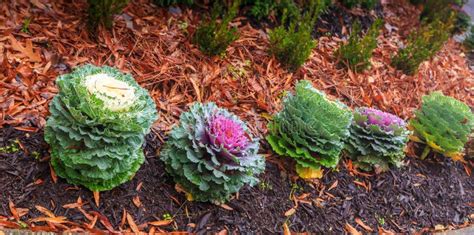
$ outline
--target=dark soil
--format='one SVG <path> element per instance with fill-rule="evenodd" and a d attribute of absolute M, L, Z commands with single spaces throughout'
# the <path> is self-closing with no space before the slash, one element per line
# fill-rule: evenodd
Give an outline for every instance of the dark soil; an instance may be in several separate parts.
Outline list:
<path fill-rule="evenodd" d="M 349 33 L 353 22 L 359 21 L 364 32 L 372 25 L 376 18 L 383 18 L 383 11 L 382 7 L 379 3 L 373 10 L 371 10 L 356 8 L 354 10 L 348 9 L 342 6 L 338 6 L 334 5 L 330 7 L 324 12 L 320 16 L 317 21 L 316 26 L 317 30 L 312 34 L 317 38 L 321 36 L 329 35 L 341 37 Z M 344 27 L 346 31 L 343 30 Z"/>
<path fill-rule="evenodd" d="M 18 139 L 23 149 L 14 153 L 0 153 L 0 215 L 10 216 L 8 201 L 11 200 L 18 207 L 31 209 L 22 220 L 42 216 L 33 206 L 40 205 L 75 222 L 89 222 L 77 209 L 64 209 L 62 205 L 75 202 L 79 196 L 88 203 L 82 207 L 87 211 L 97 211 L 109 218 L 115 229 L 118 229 L 124 209 L 131 214 L 137 224 L 164 219 L 163 215 L 168 214 L 174 217 L 177 228 L 170 225 L 165 229 L 198 232 L 227 230 L 243 232 L 256 232 L 266 234 L 282 232 L 282 225 L 286 220 L 291 231 L 301 231 L 342 233 L 347 222 L 360 231 L 365 231 L 354 221 L 358 217 L 374 230 L 379 226 L 397 232 L 417 231 L 440 224 L 444 225 L 461 224 L 468 221 L 474 210 L 469 204 L 474 202 L 474 185 L 473 176 L 467 175 L 462 164 L 440 159 L 435 162 L 430 160 L 422 161 L 412 158 L 407 158 L 408 166 L 372 177 L 362 177 L 352 176 L 341 163 L 339 170 L 328 173 L 319 183 L 309 183 L 299 180 L 292 184 L 291 172 L 279 169 L 277 164 L 267 162 L 266 172 L 260 176 L 261 184 L 253 188 L 246 187 L 240 191 L 239 199 L 234 199 L 226 204 L 234 210 L 228 210 L 212 204 L 186 201 L 184 195 L 176 192 L 173 181 L 165 174 L 164 168 L 157 156 L 160 143 L 156 135 L 149 134 L 145 148 L 147 160 L 131 182 L 126 183 L 113 190 L 101 193 L 100 207 L 96 208 L 92 194 L 88 190 L 70 185 L 60 178 L 56 184 L 52 182 L 48 161 L 48 146 L 44 143 L 42 133 L 27 133 L 4 127 L 0 132 L 0 146 L 9 145 Z M 310 204 L 300 202 L 295 214 L 286 218 L 285 212 L 294 206 L 291 195 L 300 196 L 306 193 L 311 194 L 304 199 Z M 136 195 L 144 206 L 138 208 L 131 202 Z M 355 180 L 365 183 L 370 189 L 369 191 L 354 183 Z M 43 183 L 36 185 L 32 182 L 42 178 Z M 142 187 L 137 192 L 137 186 L 142 183 Z M 101 224 L 97 223 L 97 227 L 104 229 Z M 337 180 L 337 186 L 331 189 Z M 187 224 L 194 223 L 194 228 Z"/>

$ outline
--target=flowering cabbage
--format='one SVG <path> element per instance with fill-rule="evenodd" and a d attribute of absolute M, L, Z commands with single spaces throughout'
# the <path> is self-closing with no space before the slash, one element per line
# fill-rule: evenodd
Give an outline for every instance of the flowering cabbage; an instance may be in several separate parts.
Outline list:
<path fill-rule="evenodd" d="M 259 140 L 252 137 L 245 124 L 236 116 L 223 109 L 219 108 L 213 103 L 196 103 L 186 112 L 181 115 L 179 125 L 174 127 L 161 153 L 160 159 L 165 163 L 166 171 L 191 195 L 194 200 L 220 203 L 228 200 L 231 194 L 237 192 L 245 184 L 255 185 L 259 180 L 254 176 L 264 171 L 264 158 L 257 154 L 259 149 Z"/>
<path fill-rule="evenodd" d="M 75 69 L 72 73 L 60 76 L 56 81 L 60 91 L 53 99 L 50 105 L 50 114 L 45 129 L 45 140 L 51 145 L 51 163 L 58 175 L 66 179 L 69 183 L 83 185 L 93 191 L 100 191 L 109 190 L 120 184 L 129 180 L 139 168 L 144 161 L 144 157 L 141 147 L 144 141 L 144 136 L 148 133 L 153 122 L 157 119 L 157 115 L 154 103 L 146 91 L 139 86 L 131 75 L 122 73 L 111 67 L 96 67 L 89 64 Z"/>
<path fill-rule="evenodd" d="M 455 160 L 459 160 L 463 158 L 464 146 L 468 140 L 470 135 L 474 127 L 474 116 L 470 108 L 466 104 L 451 97 L 445 96 L 440 92 L 434 92 L 429 95 L 424 96 L 421 109 L 415 112 L 416 116 L 410 122 L 410 126 L 414 131 L 414 135 L 410 138 L 417 142 L 425 143 L 426 147 L 424 152 L 420 158 L 425 158 L 431 150 L 442 154 Z"/>
<path fill-rule="evenodd" d="M 357 108 L 354 113 L 354 119 L 350 131 L 351 135 L 346 141 L 346 149 L 355 161 L 357 166 L 364 170 L 370 170 L 375 167 L 383 171 L 389 170 L 389 165 L 400 166 L 405 155 L 404 149 L 408 140 L 409 131 L 407 130 L 405 121 L 396 116 L 376 109 L 368 108 Z"/>
<path fill-rule="evenodd" d="M 269 132 L 267 139 L 272 148 L 277 154 L 291 157 L 295 159 L 297 163 L 297 171 L 302 177 L 306 177 L 307 174 L 315 176 L 323 176 L 320 174 L 312 174 L 307 168 L 319 171 L 321 166 L 334 168 L 340 160 L 340 153 L 344 146 L 343 140 L 349 136 L 349 129 L 352 119 L 352 114 L 350 110 L 341 103 L 329 100 L 323 93 L 317 90 L 307 81 L 300 81 L 296 86 L 296 95 L 289 95 L 284 101 L 282 110 L 274 116 L 272 121 L 268 125 Z"/>

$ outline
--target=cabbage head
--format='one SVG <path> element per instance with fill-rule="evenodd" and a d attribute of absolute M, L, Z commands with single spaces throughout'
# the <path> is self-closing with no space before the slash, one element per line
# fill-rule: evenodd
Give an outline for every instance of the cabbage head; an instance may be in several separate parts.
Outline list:
<path fill-rule="evenodd" d="M 440 92 L 434 92 L 422 98 L 422 107 L 414 113 L 416 115 L 410 122 L 410 128 L 414 129 L 414 134 L 411 138 L 412 140 L 426 144 L 425 151 L 420 158 L 425 158 L 430 151 L 434 151 L 442 154 L 447 157 L 451 157 L 455 160 L 461 160 L 463 157 L 464 148 L 474 127 L 474 116 L 469 106 L 464 103 L 449 96 L 445 96 Z"/>
<path fill-rule="evenodd" d="M 400 167 L 405 156 L 404 150 L 406 146 L 410 132 L 407 130 L 405 121 L 395 115 L 381 111 L 376 109 L 363 107 L 364 108 L 357 108 L 354 112 L 354 119 L 350 129 L 350 136 L 346 140 L 346 149 L 351 156 L 355 161 L 356 166 L 364 170 L 369 171 L 375 169 L 382 171 L 388 171 L 390 166 Z"/>
<path fill-rule="evenodd" d="M 344 146 L 344 139 L 348 138 L 349 134 L 349 129 L 353 117 L 351 111 L 344 105 L 340 102 L 329 100 L 324 93 L 316 89 L 307 81 L 300 81 L 296 86 L 296 91 L 295 95 L 289 94 L 283 102 L 283 109 L 273 117 L 273 119 L 268 125 L 269 132 L 267 139 L 272 148 L 277 154 L 290 157 L 296 160 L 297 165 L 296 168 L 301 177 L 306 177 L 301 174 L 305 168 L 320 170 L 321 166 L 333 168 L 337 165 L 340 159 L 340 154 Z"/>
<path fill-rule="evenodd" d="M 165 145 L 161 151 L 160 158 L 164 163 L 166 170 L 183 189 L 191 196 L 193 200 L 206 202 L 221 203 L 229 200 L 231 194 L 238 192 L 244 184 L 255 185 L 258 181 L 256 175 L 262 173 L 265 167 L 264 157 L 258 155 L 259 143 L 258 138 L 253 138 L 246 125 L 238 117 L 224 109 L 218 107 L 213 103 L 195 103 L 188 112 L 181 114 L 179 125 L 173 128 Z"/>
<path fill-rule="evenodd" d="M 144 137 L 150 130 L 152 123 L 158 118 L 155 106 L 147 91 L 139 86 L 130 74 L 125 74 L 111 67 L 98 67 L 91 65 L 86 65 L 75 69 L 72 73 L 60 76 L 56 81 L 60 91 L 53 99 L 50 105 L 50 114 L 45 129 L 45 141 L 51 145 L 51 163 L 57 175 L 66 179 L 70 184 L 82 185 L 93 191 L 102 191 L 109 190 L 131 179 L 144 161 L 142 146 L 144 142 Z"/>

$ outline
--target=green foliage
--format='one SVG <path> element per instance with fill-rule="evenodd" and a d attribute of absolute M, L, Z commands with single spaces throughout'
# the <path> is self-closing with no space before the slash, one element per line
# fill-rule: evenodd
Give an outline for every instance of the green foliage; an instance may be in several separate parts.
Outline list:
<path fill-rule="evenodd" d="M 233 193 L 238 192 L 243 185 L 248 184 L 254 186 L 259 182 L 255 175 L 262 173 L 265 167 L 264 158 L 258 154 L 259 140 L 253 137 L 243 122 L 236 116 L 223 109 L 219 108 L 213 103 L 202 104 L 196 102 L 189 111 L 181 114 L 179 125 L 173 128 L 165 145 L 160 154 L 160 158 L 165 164 L 166 171 L 192 196 L 193 200 L 219 203 L 227 201 Z M 215 125 L 214 121 L 218 119 L 227 121 L 225 125 Z M 233 125 L 235 129 L 222 129 Z"/>
<path fill-rule="evenodd" d="M 408 136 L 410 133 L 406 128 L 405 122 L 399 118 L 391 114 L 374 109 L 366 108 L 359 108 L 354 111 L 354 118 L 350 130 L 350 137 L 346 139 L 346 144 L 345 148 L 354 160 L 356 165 L 363 170 L 369 171 L 375 168 L 382 171 L 387 171 L 391 165 L 398 167 L 401 166 L 402 160 L 405 156 L 404 149 L 408 140 Z"/>
<path fill-rule="evenodd" d="M 344 146 L 343 140 L 349 137 L 349 129 L 352 119 L 352 113 L 346 106 L 336 101 L 330 101 L 322 92 L 317 90 L 307 81 L 300 81 L 296 86 L 296 95 L 289 94 L 283 102 L 283 110 L 276 114 L 268 125 L 269 132 L 267 139 L 273 150 L 278 154 L 284 156 L 288 156 L 295 159 L 298 165 L 305 168 L 318 169 L 322 166 L 335 168 L 340 158 L 340 153 Z"/>
<path fill-rule="evenodd" d="M 296 12 L 290 11 L 285 7 L 281 25 L 269 32 L 270 48 L 270 53 L 274 55 L 281 63 L 290 69 L 295 70 L 303 64 L 310 55 L 312 50 L 316 45 L 316 41 L 312 39 L 311 33 L 318 17 L 322 10 L 326 9 L 325 0 L 311 0 L 309 3 L 308 10 L 303 14 L 297 11 Z M 289 13 L 296 14 L 295 16 L 288 15 Z"/>
<path fill-rule="evenodd" d="M 223 54 L 228 46 L 239 37 L 238 33 L 236 28 L 228 29 L 228 25 L 235 16 L 237 15 L 240 4 L 240 1 L 234 1 L 228 11 L 223 17 L 222 21 L 218 22 L 217 18 L 218 18 L 220 12 L 222 12 L 222 5 L 216 0 L 212 11 L 210 20 L 201 24 L 196 31 L 193 40 L 202 52 L 208 55 L 219 55 Z"/>
<path fill-rule="evenodd" d="M 422 62 L 429 59 L 438 52 L 449 38 L 452 27 L 452 23 L 444 23 L 439 20 L 436 20 L 428 24 L 424 25 L 419 29 L 410 35 L 405 47 L 400 49 L 395 57 L 392 57 L 392 65 L 396 68 L 403 71 L 405 73 L 411 75 L 415 73 Z"/>
<path fill-rule="evenodd" d="M 456 16 L 454 27 L 454 33 L 462 33 L 468 30 L 471 24 L 471 17 L 466 13 L 462 11 L 461 11 L 457 13 Z"/>
<path fill-rule="evenodd" d="M 469 50 L 474 50 L 474 26 L 471 26 L 471 29 L 469 33 L 466 37 L 463 43 L 465 47 Z"/>
<path fill-rule="evenodd" d="M 412 3 L 417 5 L 422 3 L 423 7 L 423 10 L 420 15 L 420 18 L 430 22 L 434 20 L 441 19 L 448 19 L 451 15 L 457 11 L 451 6 L 455 5 L 462 6 L 466 2 L 463 0 L 411 0 Z"/>
<path fill-rule="evenodd" d="M 336 53 L 338 56 L 340 61 L 353 70 L 359 72 L 364 70 L 370 66 L 370 59 L 372 55 L 373 50 L 377 47 L 377 38 L 379 35 L 380 28 L 384 22 L 380 19 L 377 19 L 371 26 L 364 37 L 361 38 L 359 35 L 361 32 L 360 22 L 356 21 L 352 27 L 352 31 L 347 44 L 341 45 L 341 46 Z"/>
<path fill-rule="evenodd" d="M 276 1 L 272 0 L 243 0 L 243 4 L 251 6 L 249 11 L 248 14 L 249 15 L 257 20 L 260 20 L 269 16 L 272 11 L 279 5 Z"/>
<path fill-rule="evenodd" d="M 344 6 L 349 8 L 360 7 L 368 9 L 372 9 L 376 6 L 379 1 L 380 0 L 341 0 L 341 2 Z"/>
<path fill-rule="evenodd" d="M 440 92 L 435 92 L 423 97 L 422 108 L 415 112 L 416 117 L 411 120 L 410 124 L 414 131 L 415 136 L 418 141 L 421 141 L 427 145 L 427 149 L 437 152 L 454 159 L 459 159 L 462 155 L 465 145 L 468 140 L 470 133 L 472 133 L 474 126 L 474 116 L 468 105 L 451 97 L 445 96 Z M 422 158 L 428 153 L 426 150 Z"/>
<path fill-rule="evenodd" d="M 113 16 L 122 12 L 123 8 L 128 4 L 129 0 L 88 0 L 88 25 L 91 32 L 94 32 L 101 23 L 108 29 L 112 28 L 113 24 Z"/>
<path fill-rule="evenodd" d="M 146 91 L 138 85 L 131 75 L 122 73 L 116 69 L 107 66 L 97 67 L 90 65 L 86 65 L 75 69 L 72 73 L 60 76 L 56 81 L 60 91 L 53 99 L 50 105 L 50 114 L 45 129 L 45 141 L 51 145 L 51 163 L 57 174 L 72 184 L 83 185 L 93 191 L 100 191 L 109 190 L 129 180 L 139 168 L 145 159 L 141 147 L 144 141 L 144 135 L 148 133 L 153 122 L 157 119 L 157 115 L 154 103 Z M 116 83 L 105 83 L 111 80 Z"/>
<path fill-rule="evenodd" d="M 181 4 L 188 5 L 192 5 L 194 2 L 194 0 L 154 0 L 153 2 L 158 6 L 165 7 L 173 5 Z"/>

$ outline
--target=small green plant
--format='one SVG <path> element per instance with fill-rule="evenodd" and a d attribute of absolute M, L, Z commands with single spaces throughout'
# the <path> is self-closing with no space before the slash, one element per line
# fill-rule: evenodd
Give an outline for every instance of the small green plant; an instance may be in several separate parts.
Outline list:
<path fill-rule="evenodd" d="M 340 47 L 336 53 L 340 61 L 354 71 L 359 72 L 365 69 L 370 66 L 370 59 L 372 55 L 373 50 L 377 47 L 377 38 L 379 35 L 380 28 L 384 22 L 380 19 L 377 19 L 371 26 L 364 37 L 360 38 L 361 28 L 360 23 L 357 21 L 353 24 L 351 33 L 348 42 Z"/>
<path fill-rule="evenodd" d="M 153 2 L 158 6 L 162 7 L 166 7 L 168 6 L 182 4 L 186 5 L 190 5 L 194 4 L 194 0 L 154 0 Z"/>
<path fill-rule="evenodd" d="M 23 22 L 21 32 L 26 33 L 30 33 L 29 28 L 29 26 L 31 22 L 31 18 L 26 18 Z"/>
<path fill-rule="evenodd" d="M 324 93 L 315 89 L 309 81 L 301 81 L 297 83 L 295 95 L 290 94 L 283 100 L 283 109 L 273 117 L 273 119 L 268 125 L 269 132 L 267 138 L 268 142 L 276 153 L 283 156 L 288 156 L 296 160 L 297 173 L 304 178 L 313 178 L 322 177 L 320 166 L 334 168 L 339 161 L 341 151 L 344 146 L 343 140 L 349 137 L 349 128 L 353 117 L 351 111 L 344 105 L 336 101 L 332 101 L 327 98 Z"/>
<path fill-rule="evenodd" d="M 341 4 L 349 8 L 360 7 L 368 9 L 372 9 L 376 6 L 379 1 L 380 0 L 341 0 Z"/>
<path fill-rule="evenodd" d="M 201 24 L 196 31 L 194 36 L 193 41 L 199 48 L 202 52 L 208 55 L 222 55 L 225 51 L 228 46 L 239 37 L 238 33 L 236 28 L 229 29 L 228 25 L 231 21 L 237 14 L 240 5 L 240 1 L 234 1 L 227 12 L 223 17 L 222 21 L 218 22 L 217 18 L 218 18 L 220 12 L 222 12 L 222 3 L 216 1 L 213 7 L 210 20 Z"/>
<path fill-rule="evenodd" d="M 314 26 L 319 15 L 326 7 L 324 0 L 310 0 L 308 10 L 303 14 L 299 12 L 294 16 L 289 17 L 289 11 L 285 8 L 283 13 L 282 24 L 276 28 L 270 31 L 269 35 L 270 47 L 270 53 L 274 55 L 281 63 L 291 70 L 295 70 L 303 64 L 310 55 L 312 50 L 317 44 L 315 40 L 313 40 L 311 34 Z"/>
<path fill-rule="evenodd" d="M 407 74 L 412 75 L 417 71 L 419 66 L 422 62 L 431 58 L 438 52 L 449 38 L 452 27 L 452 20 L 445 24 L 439 20 L 435 20 L 432 22 L 424 25 L 410 35 L 405 47 L 400 49 L 397 55 L 392 58 L 392 65 Z"/>
<path fill-rule="evenodd" d="M 123 9 L 128 5 L 129 0 L 88 0 L 88 25 L 91 32 L 95 32 L 95 31 L 101 23 L 108 29 L 112 28 L 113 24 L 113 18 L 115 14 L 121 13 Z"/>
<path fill-rule="evenodd" d="M 354 111 L 354 118 L 350 130 L 350 137 L 346 139 L 346 149 L 349 154 L 354 160 L 357 167 L 367 171 L 373 170 L 380 171 L 388 171 L 390 166 L 400 167 L 403 159 L 405 156 L 404 150 L 410 133 L 406 128 L 406 124 L 403 120 L 396 116 L 376 109 L 368 108 L 359 108 Z"/>
<path fill-rule="evenodd" d="M 14 142 L 9 145 L 8 145 L 1 147 L 0 148 L 0 154 L 10 154 L 18 152 L 20 150 L 19 147 L 19 141 L 17 138 Z"/>
<path fill-rule="evenodd" d="M 273 188 L 271 184 L 270 183 L 270 182 L 265 181 L 261 181 L 259 184 L 259 188 L 263 191 L 269 190 L 273 190 Z"/>
<path fill-rule="evenodd" d="M 35 151 L 34 150 L 31 154 L 32 157 L 36 160 L 40 160 L 41 155 L 40 154 L 39 152 Z"/>
<path fill-rule="evenodd" d="M 51 147 L 51 164 L 58 176 L 66 179 L 69 183 L 84 186 L 92 191 L 102 191 L 109 190 L 131 179 L 144 161 L 142 146 L 145 136 L 150 130 L 152 124 L 157 118 L 155 105 L 147 91 L 139 86 L 130 74 L 125 74 L 111 67 L 98 67 L 91 65 L 86 65 L 75 69 L 72 73 L 63 75 L 57 78 L 56 82 L 59 88 L 59 93 L 55 96 L 50 104 L 50 116 L 47 121 L 45 129 L 45 140 Z"/>
<path fill-rule="evenodd" d="M 162 218 L 165 220 L 171 220 L 174 218 L 170 215 L 172 214 L 166 213 L 164 214 L 163 214 Z"/>
<path fill-rule="evenodd" d="M 164 162 L 166 170 L 183 189 L 188 193 L 188 197 L 194 200 L 221 203 L 229 200 L 232 194 L 237 192 L 246 184 L 253 186 L 257 184 L 259 180 L 256 176 L 264 171 L 265 165 L 265 159 L 258 154 L 259 146 L 259 140 L 253 137 L 245 124 L 238 117 L 224 109 L 218 107 L 213 103 L 195 103 L 188 112 L 181 114 L 179 125 L 173 128 L 166 143 L 160 155 L 160 159 Z"/>
<path fill-rule="evenodd" d="M 385 224 L 385 220 L 384 217 L 380 216 L 379 217 L 376 213 L 375 216 L 379 225 L 382 226 L 386 225 Z"/>
<path fill-rule="evenodd" d="M 468 140 L 474 128 L 474 116 L 468 105 L 460 101 L 448 96 L 444 96 L 441 92 L 434 92 L 429 95 L 423 96 L 422 108 L 415 112 L 416 117 L 411 120 L 410 125 L 414 131 L 414 135 L 410 138 L 415 141 L 426 144 L 425 150 L 420 158 L 424 159 L 431 150 L 442 154 L 455 160 L 460 160 L 463 156 L 464 147 Z"/>

